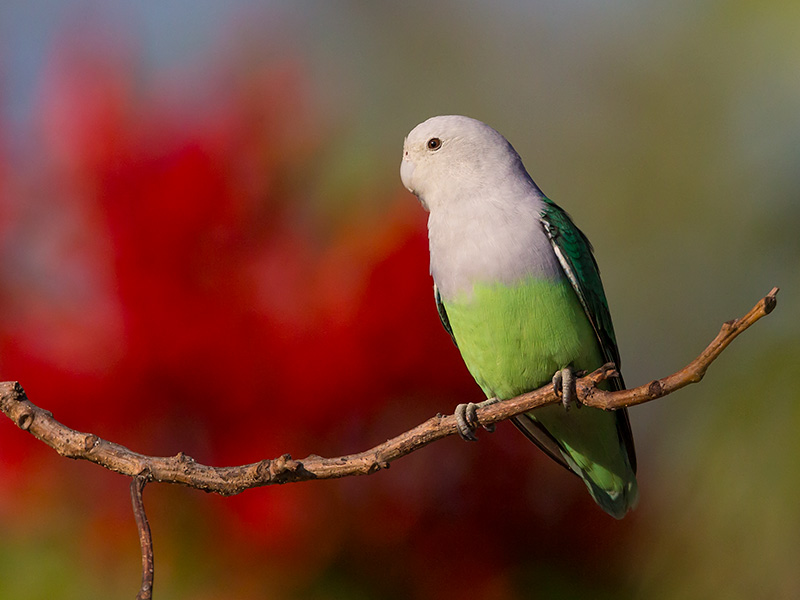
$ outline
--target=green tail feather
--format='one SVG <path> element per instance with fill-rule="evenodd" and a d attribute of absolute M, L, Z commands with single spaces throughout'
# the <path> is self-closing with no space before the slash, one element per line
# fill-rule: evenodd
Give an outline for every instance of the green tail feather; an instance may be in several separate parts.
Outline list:
<path fill-rule="evenodd" d="M 569 465 L 583 480 L 596 503 L 607 513 L 617 519 L 622 519 L 627 512 L 635 508 L 638 501 L 638 488 L 636 479 L 632 472 L 626 477 L 621 477 L 596 464 L 592 464 L 587 470 L 576 465 Z M 569 458 L 567 462 L 574 462 Z"/>
<path fill-rule="evenodd" d="M 634 470 L 623 442 L 615 433 L 616 413 L 588 407 L 575 408 L 567 413 L 560 404 L 540 408 L 514 419 L 514 424 L 529 438 L 560 464 L 581 477 L 595 501 L 606 512 L 619 520 L 634 508 L 638 500 L 638 489 Z"/>

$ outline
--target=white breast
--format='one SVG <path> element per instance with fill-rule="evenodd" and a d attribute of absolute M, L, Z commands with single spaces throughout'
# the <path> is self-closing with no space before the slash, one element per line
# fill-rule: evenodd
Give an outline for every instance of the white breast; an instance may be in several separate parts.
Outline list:
<path fill-rule="evenodd" d="M 475 283 L 514 283 L 525 277 L 534 276 L 554 279 L 564 277 L 563 272 L 543 227 L 540 216 L 545 206 L 536 187 L 525 189 L 507 190 L 507 195 L 492 193 L 493 198 L 482 197 L 450 199 L 446 202 L 437 202 L 429 217 L 428 224 L 432 275 L 445 301 L 463 295 L 469 298 Z M 515 194 L 513 198 L 508 198 L 508 193 Z"/>

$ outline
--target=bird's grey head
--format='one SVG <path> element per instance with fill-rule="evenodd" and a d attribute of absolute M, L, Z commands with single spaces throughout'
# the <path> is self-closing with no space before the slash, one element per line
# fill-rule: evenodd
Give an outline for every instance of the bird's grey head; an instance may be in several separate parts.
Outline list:
<path fill-rule="evenodd" d="M 451 115 L 433 117 L 416 126 L 405 139 L 401 167 L 401 178 L 405 187 L 417 196 L 427 210 L 435 209 L 437 205 L 468 194 L 473 195 L 489 188 L 497 189 L 504 181 L 513 180 L 519 181 L 520 175 L 524 174 L 523 179 L 530 181 L 517 153 L 507 140 L 497 131 L 480 121 L 464 116 Z"/>

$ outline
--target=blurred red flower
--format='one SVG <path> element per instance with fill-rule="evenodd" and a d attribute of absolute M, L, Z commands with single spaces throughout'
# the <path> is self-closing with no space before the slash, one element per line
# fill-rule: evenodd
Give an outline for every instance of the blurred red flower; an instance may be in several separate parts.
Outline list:
<path fill-rule="evenodd" d="M 337 455 L 365 449 L 479 393 L 435 315 L 427 263 L 424 215 L 406 194 L 388 193 L 381 216 L 349 214 L 348 225 L 331 229 L 315 218 L 296 174 L 310 168 L 325 139 L 306 102 L 300 63 L 242 72 L 196 119 L 175 117 L 158 99 L 143 98 L 135 92 L 134 60 L 112 55 L 90 56 L 67 49 L 57 53 L 45 76 L 38 158 L 11 178 L 0 164 L 0 378 L 22 381 L 32 400 L 71 426 L 98 434 L 148 454 L 188 453 L 204 463 L 227 464 L 249 462 L 283 453 Z M 242 564 L 271 564 L 270 573 L 301 574 L 305 586 L 337 569 L 381 597 L 471 597 L 511 598 L 520 568 L 560 552 L 582 560 L 607 551 L 605 544 L 586 545 L 587 527 L 607 541 L 615 535 L 580 485 L 551 465 L 540 467 L 535 450 L 505 427 L 475 448 L 451 439 L 407 459 L 388 473 L 369 478 L 249 492 L 232 499 L 205 498 L 209 534 L 241 548 Z M 51 459 L 50 473 L 63 464 L 37 441 L 1 423 L 0 476 L 20 487 L 31 466 Z M 87 511 L 86 520 L 129 519 L 124 489 L 96 476 L 114 516 Z M 0 504 L 25 513 L 3 487 Z M 64 484 L 57 477 L 34 486 L 40 492 Z"/>

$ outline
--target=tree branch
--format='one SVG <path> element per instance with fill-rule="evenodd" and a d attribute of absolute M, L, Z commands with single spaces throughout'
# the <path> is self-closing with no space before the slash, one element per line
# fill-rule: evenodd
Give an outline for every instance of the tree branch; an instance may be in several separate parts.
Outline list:
<path fill-rule="evenodd" d="M 139 534 L 142 559 L 142 580 L 140 590 L 135 600 L 151 600 L 153 591 L 154 573 L 154 556 L 151 530 L 147 519 L 143 502 L 143 490 L 147 482 L 146 474 L 142 473 L 131 479 L 130 490 L 133 510 L 135 520 Z"/>
<path fill-rule="evenodd" d="M 438 415 L 410 430 L 364 452 L 333 458 L 312 455 L 300 460 L 293 459 L 287 454 L 274 459 L 239 466 L 215 467 L 200 464 L 182 452 L 170 457 L 153 457 L 134 452 L 123 446 L 104 440 L 93 434 L 80 432 L 67 427 L 54 419 L 51 413 L 32 404 L 18 382 L 2 382 L 0 386 L 0 410 L 22 429 L 27 431 L 66 457 L 91 461 L 113 471 L 146 481 L 181 484 L 194 488 L 223 495 L 233 495 L 254 487 L 319 479 L 327 479 L 370 474 L 389 467 L 391 462 L 442 438 L 457 433 L 455 417 Z M 596 386 L 603 380 L 616 375 L 613 365 L 606 365 L 576 381 L 578 397 L 583 404 L 608 410 L 637 405 L 669 394 L 687 385 L 701 381 L 710 365 L 736 337 L 775 308 L 778 288 L 774 289 L 742 318 L 726 322 L 717 336 L 701 354 L 684 368 L 674 374 L 635 388 L 613 392 L 601 390 Z M 479 409 L 476 416 L 482 425 L 492 424 L 544 405 L 561 401 L 549 384 L 540 389 Z"/>

